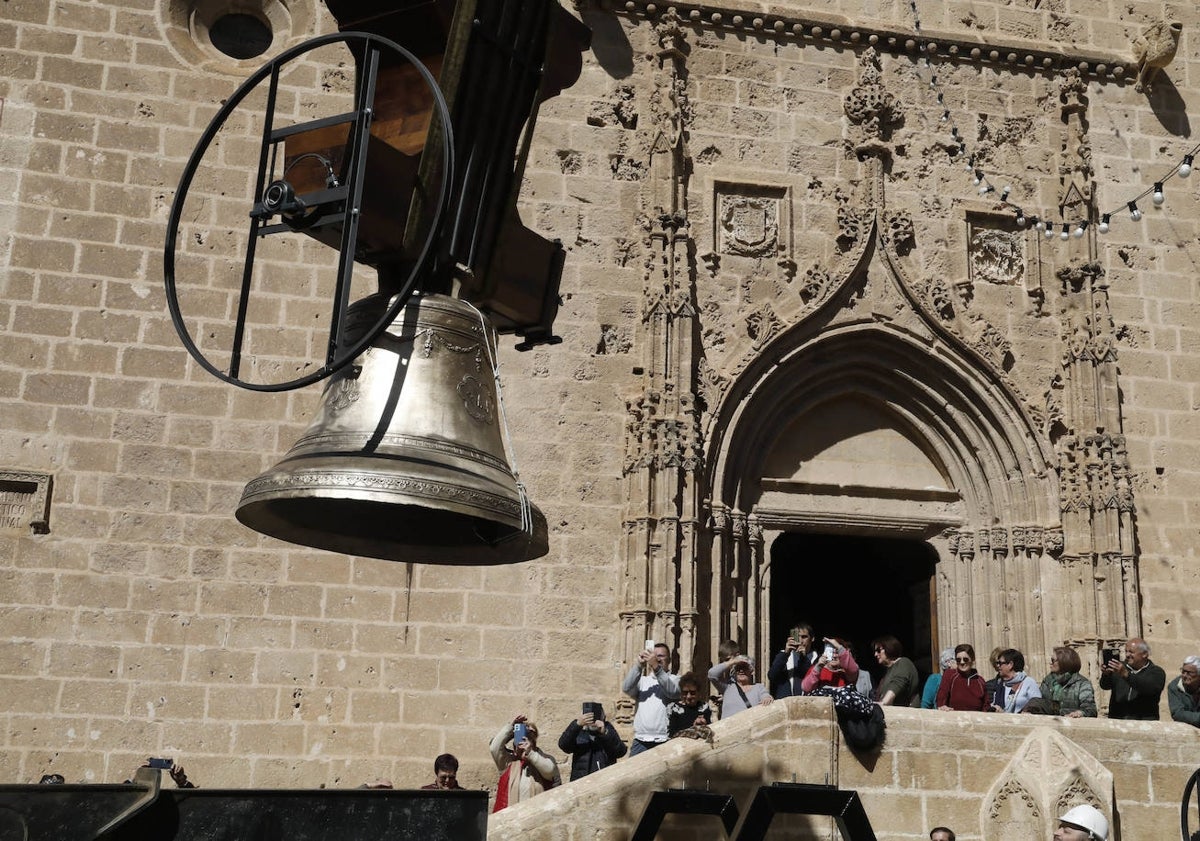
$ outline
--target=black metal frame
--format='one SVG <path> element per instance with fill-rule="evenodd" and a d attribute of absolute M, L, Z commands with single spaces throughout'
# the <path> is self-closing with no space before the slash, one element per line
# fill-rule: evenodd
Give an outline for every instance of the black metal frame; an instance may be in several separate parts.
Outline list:
<path fill-rule="evenodd" d="M 776 783 L 759 788 L 738 832 L 737 841 L 764 841 L 775 815 L 780 814 L 801 814 L 834 817 L 844 841 L 876 841 L 876 836 L 856 791 L 841 790 L 833 786 L 790 783 Z M 653 792 L 631 837 L 631 841 L 653 841 L 665 817 L 670 814 L 718 815 L 721 819 L 727 836 L 731 836 L 740 814 L 732 796 L 700 790 L 673 789 Z"/>
<path fill-rule="evenodd" d="M 674 814 L 689 814 L 712 815 L 719 817 L 728 836 L 732 833 L 740 814 L 733 796 L 706 791 L 683 789 L 673 789 L 664 791 L 655 791 L 644 809 L 631 841 L 653 841 L 666 815 Z"/>
<path fill-rule="evenodd" d="M 844 841 L 876 841 L 876 836 L 856 791 L 841 790 L 831 786 L 790 783 L 776 783 L 771 786 L 764 786 L 759 789 L 739 832 L 738 841 L 763 841 L 776 814 L 799 814 L 822 815 L 834 817 Z"/>
<path fill-rule="evenodd" d="M 185 168 L 171 208 L 164 254 L 164 278 L 171 319 L 183 345 L 198 363 L 217 378 L 250 390 L 276 392 L 298 388 L 324 379 L 355 359 L 390 325 L 416 289 L 419 280 L 436 256 L 435 248 L 442 235 L 443 218 L 454 181 L 454 139 L 448 106 L 435 78 L 414 54 L 392 41 L 370 33 L 346 32 L 317 37 L 282 53 L 246 80 L 221 108 L 202 135 Z M 280 383 L 251 383 L 240 378 L 241 354 L 256 245 L 258 238 L 300 226 L 285 224 L 263 225 L 271 214 L 263 204 L 268 175 L 273 169 L 278 144 L 285 138 L 299 132 L 342 123 L 351 123 L 346 183 L 308 196 L 322 207 L 340 205 L 340 209 L 305 222 L 302 228 L 343 222 L 337 277 L 324 365 L 310 374 Z M 375 324 L 350 345 L 344 344 L 345 313 L 348 307 L 370 133 L 380 55 L 385 50 L 393 51 L 416 68 L 431 92 L 441 131 L 443 174 L 437 200 L 424 243 L 410 271 Z M 207 150 L 226 121 L 246 97 L 267 78 L 269 83 L 257 177 L 257 198 L 250 213 L 250 230 L 228 372 L 221 370 L 204 356 L 189 334 L 179 305 L 175 274 L 175 255 L 180 221 L 187 193 Z M 293 59 L 315 49 L 339 42 L 345 42 L 351 50 L 361 41 L 362 62 L 357 74 L 355 111 L 280 129 L 272 127 L 281 68 Z"/>
<path fill-rule="evenodd" d="M 1188 815 L 1190 802 L 1195 793 L 1197 812 L 1200 812 L 1200 790 L 1196 789 L 1200 781 L 1200 768 L 1189 777 L 1185 786 L 1181 802 L 1180 825 L 1182 841 L 1200 841 L 1200 827 L 1194 831 L 1190 829 Z"/>

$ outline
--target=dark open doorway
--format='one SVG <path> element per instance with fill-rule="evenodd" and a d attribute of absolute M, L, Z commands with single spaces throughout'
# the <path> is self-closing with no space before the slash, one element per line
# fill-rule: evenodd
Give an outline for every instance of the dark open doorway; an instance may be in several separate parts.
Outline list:
<path fill-rule="evenodd" d="M 857 663 L 870 670 L 876 686 L 882 673 L 871 652 L 870 641 L 890 633 L 902 642 L 905 656 L 912 658 L 923 678 L 930 672 L 936 653 L 931 651 L 935 634 L 933 595 L 936 552 L 925 542 L 874 537 L 799 533 L 788 533 L 776 538 L 770 549 L 770 653 L 781 650 L 794 620 L 801 619 L 813 624 L 818 640 L 824 636 L 838 636 L 850 640 Z"/>

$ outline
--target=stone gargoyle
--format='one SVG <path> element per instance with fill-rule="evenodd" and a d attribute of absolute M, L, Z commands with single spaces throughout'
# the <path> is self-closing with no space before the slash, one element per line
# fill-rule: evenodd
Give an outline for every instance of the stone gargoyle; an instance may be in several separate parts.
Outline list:
<path fill-rule="evenodd" d="M 1183 26 L 1177 22 L 1160 21 L 1147 29 L 1133 41 L 1134 58 L 1138 66 L 1138 72 L 1135 90 L 1140 93 L 1151 89 L 1153 80 L 1161 69 L 1169 64 L 1175 56 Z"/>

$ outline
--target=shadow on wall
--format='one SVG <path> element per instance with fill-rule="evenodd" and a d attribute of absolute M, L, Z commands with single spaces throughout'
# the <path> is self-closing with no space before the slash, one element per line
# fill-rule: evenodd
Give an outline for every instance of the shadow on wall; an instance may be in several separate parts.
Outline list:
<path fill-rule="evenodd" d="M 1170 79 L 1166 72 L 1159 72 L 1148 98 L 1150 106 L 1163 129 L 1174 136 L 1186 138 L 1191 136 L 1190 122 L 1187 111 L 1187 106 L 1174 83 Z"/>
<path fill-rule="evenodd" d="M 633 74 L 633 49 L 616 15 L 587 10 L 582 13 L 582 20 L 592 31 L 592 52 L 596 60 L 608 75 L 614 79 L 624 79 Z"/>

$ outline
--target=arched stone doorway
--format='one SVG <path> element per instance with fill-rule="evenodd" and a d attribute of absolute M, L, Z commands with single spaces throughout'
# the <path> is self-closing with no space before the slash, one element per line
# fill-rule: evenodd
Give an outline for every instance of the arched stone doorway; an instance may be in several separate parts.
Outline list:
<path fill-rule="evenodd" d="M 931 545 L 921 541 L 873 536 L 839 535 L 798 532 L 780 534 L 770 544 L 768 568 L 770 577 L 768 631 L 769 652 L 782 650 L 790 628 L 798 618 L 813 624 L 818 636 L 831 635 L 848 640 L 860 667 L 870 670 L 877 684 L 880 673 L 871 654 L 870 641 L 887 633 L 896 636 L 923 675 L 931 671 L 937 645 L 935 568 L 938 555 Z"/>
<path fill-rule="evenodd" d="M 771 548 L 786 534 L 785 548 L 797 533 L 857 539 L 859 549 L 897 540 L 920 546 L 934 594 L 920 654 L 928 657 L 938 644 L 969 642 L 984 651 L 1001 642 L 1025 648 L 1036 670 L 1052 638 L 1041 599 L 1044 580 L 1054 567 L 1053 544 L 1041 536 L 1058 532 L 1057 484 L 1028 420 L 1005 389 L 944 347 L 934 351 L 910 334 L 885 325 L 856 324 L 815 335 L 758 372 L 748 372 L 746 398 L 731 409 L 713 476 L 713 638 L 735 637 L 764 659 L 778 646 L 771 611 L 781 569 L 774 568 Z M 863 598 L 871 566 L 862 559 L 844 558 L 842 580 L 851 590 L 842 596 L 848 611 Z"/>

